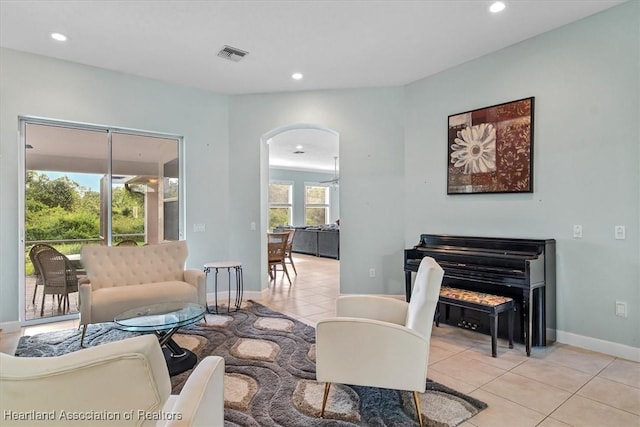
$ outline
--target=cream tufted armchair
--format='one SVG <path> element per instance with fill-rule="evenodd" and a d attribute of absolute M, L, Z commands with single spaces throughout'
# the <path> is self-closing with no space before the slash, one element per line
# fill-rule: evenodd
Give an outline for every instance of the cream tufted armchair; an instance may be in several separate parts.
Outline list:
<path fill-rule="evenodd" d="M 152 335 L 143 335 L 82 350 L 56 357 L 39 357 L 35 358 L 15 357 L 0 352 L 0 411 L 3 415 L 1 426 L 33 426 L 38 425 L 61 426 L 215 426 L 222 427 L 224 423 L 224 359 L 216 356 L 205 357 L 190 374 L 179 395 L 171 395 L 171 384 L 165 360 L 157 338 Z"/>
<path fill-rule="evenodd" d="M 316 381 L 326 382 L 321 413 L 323 417 L 332 382 L 356 385 L 412 391 L 420 425 L 422 425 L 422 417 L 417 392 L 425 392 L 432 325 L 444 271 L 432 258 L 426 257 L 421 262 L 415 280 L 410 303 L 386 297 L 364 295 L 360 296 L 340 296 L 337 302 L 337 317 L 318 321 L 316 329 Z"/>
<path fill-rule="evenodd" d="M 131 247 L 127 246 L 97 246 L 87 245 L 82 248 L 81 260 L 86 270 L 88 283 L 82 283 L 79 289 L 80 323 L 83 327 L 81 346 L 83 342 L 87 326 L 92 323 L 111 322 L 115 316 L 125 311 L 146 305 L 167 302 L 189 302 L 206 306 L 206 290 L 205 275 L 202 270 L 189 269 L 185 270 L 185 263 L 188 252 L 186 241 L 174 241 L 161 244 Z"/>

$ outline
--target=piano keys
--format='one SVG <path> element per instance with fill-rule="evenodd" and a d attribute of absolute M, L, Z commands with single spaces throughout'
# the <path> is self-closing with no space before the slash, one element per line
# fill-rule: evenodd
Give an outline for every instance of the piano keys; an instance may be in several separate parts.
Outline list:
<path fill-rule="evenodd" d="M 531 239 L 455 236 L 447 235 L 421 234 L 419 243 L 411 249 L 405 249 L 404 262 L 406 298 L 408 302 L 411 294 L 412 272 L 416 272 L 422 258 L 428 256 L 434 258 L 445 271 L 442 285 L 511 297 L 516 301 L 516 341 L 524 342 L 528 356 L 532 346 L 547 346 L 547 330 L 555 332 L 555 239 Z M 465 323 L 458 317 L 453 312 L 450 320 L 452 324 Z M 486 326 L 487 320 L 474 319 L 475 324 L 483 322 Z M 479 328 L 480 332 L 488 333 L 488 326 Z M 555 336 L 550 336 L 549 341 L 555 340 Z"/>

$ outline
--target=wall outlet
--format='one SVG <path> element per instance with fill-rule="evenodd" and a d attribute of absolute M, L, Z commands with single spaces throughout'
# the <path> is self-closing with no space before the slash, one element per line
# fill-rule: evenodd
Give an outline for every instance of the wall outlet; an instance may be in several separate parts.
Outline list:
<path fill-rule="evenodd" d="M 622 301 L 616 301 L 615 304 L 615 315 L 618 316 L 627 318 L 627 303 Z"/>
<path fill-rule="evenodd" d="M 194 232 L 205 232 L 206 226 L 206 224 L 194 224 Z"/>
<path fill-rule="evenodd" d="M 622 240 L 624 240 L 626 237 L 626 231 L 625 226 L 621 225 L 618 225 L 614 227 L 614 231 L 615 239 Z"/>
<path fill-rule="evenodd" d="M 573 225 L 573 237 L 576 238 L 582 238 L 582 225 Z"/>
<path fill-rule="evenodd" d="M 372 269 L 369 269 L 369 277 L 371 278 L 375 278 L 376 272 L 374 268 L 370 268 Z"/>
<path fill-rule="evenodd" d="M 251 230 L 255 231 L 256 229 L 256 222 L 250 222 L 250 230 Z"/>

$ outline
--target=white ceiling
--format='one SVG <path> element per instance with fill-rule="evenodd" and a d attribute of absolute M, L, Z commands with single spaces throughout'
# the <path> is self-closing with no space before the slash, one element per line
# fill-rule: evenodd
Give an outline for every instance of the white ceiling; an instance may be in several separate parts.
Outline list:
<path fill-rule="evenodd" d="M 227 94 L 239 94 L 319 89 L 390 86 L 403 85 L 590 15 L 623 2 L 619 0 L 504 0 L 508 7 L 498 15 L 487 11 L 491 1 L 480 0 L 380 1 L 327 0 L 305 1 L 261 1 L 81 0 L 0 0 L 0 45 L 6 47 Z M 231 62 L 215 55 L 226 44 L 250 52 L 241 62 Z M 70 39 L 67 43 L 54 42 L 48 35 L 55 31 L 66 34 Z M 305 74 L 302 81 L 293 81 L 290 77 L 295 70 Z"/>
<path fill-rule="evenodd" d="M 284 169 L 301 170 L 327 172 L 333 173 L 339 170 L 339 162 L 334 159 L 339 156 L 339 135 L 324 130 L 314 129 L 292 129 L 274 136 L 269 143 L 269 166 Z"/>
<path fill-rule="evenodd" d="M 494 15 L 487 10 L 491 1 L 480 0 L 370 1 L 365 0 L 253 1 L 89 0 L 0 0 L 0 46 L 226 94 L 268 93 L 273 92 L 404 85 L 566 24 L 624 2 L 620 0 L 504 0 L 508 7 L 502 12 Z M 217 53 L 225 44 L 250 52 L 240 63 L 218 58 Z M 53 31 L 64 33 L 70 40 L 64 43 L 54 41 L 48 35 Z M 332 154 L 320 169 L 334 169 Z M 289 76 L 296 71 L 304 74 L 303 80 L 295 81 Z"/>

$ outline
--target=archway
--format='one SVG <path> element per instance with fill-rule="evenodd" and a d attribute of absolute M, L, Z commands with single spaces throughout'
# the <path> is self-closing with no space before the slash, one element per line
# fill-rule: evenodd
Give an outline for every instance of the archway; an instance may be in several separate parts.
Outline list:
<path fill-rule="evenodd" d="M 261 184 L 260 188 L 261 202 L 260 228 L 262 249 L 261 262 L 266 265 L 267 232 L 271 231 L 275 225 L 286 225 L 299 228 L 311 225 L 319 227 L 335 227 L 338 219 L 340 202 L 338 166 L 339 152 L 339 132 L 321 125 L 305 123 L 294 123 L 271 130 L 261 137 Z M 288 198 L 278 206 L 269 203 L 269 187 L 274 177 L 284 191 L 288 191 Z M 307 192 L 315 190 L 321 193 L 326 189 L 327 200 L 325 204 L 312 206 L 308 204 Z M 262 289 L 268 288 L 268 278 L 263 275 Z M 303 253 L 312 254 L 313 250 L 297 248 Z M 274 211 L 280 215 L 280 221 L 274 218 Z M 339 249 L 334 257 L 339 259 Z M 286 221 L 282 220 L 282 215 L 286 215 Z M 339 246 L 339 232 L 337 242 Z M 332 256 L 325 254 L 320 256 Z"/>

